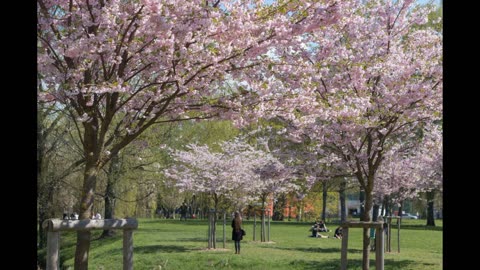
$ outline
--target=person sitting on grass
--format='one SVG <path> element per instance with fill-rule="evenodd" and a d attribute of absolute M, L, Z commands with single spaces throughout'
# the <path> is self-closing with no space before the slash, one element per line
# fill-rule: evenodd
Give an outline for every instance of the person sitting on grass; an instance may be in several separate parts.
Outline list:
<path fill-rule="evenodd" d="M 316 221 L 313 226 L 312 226 L 310 230 L 312 231 L 312 237 L 321 238 L 328 238 L 328 236 L 324 235 L 322 235 L 318 232 L 326 232 L 327 230 L 325 224 L 321 221 L 316 220 Z"/>
<path fill-rule="evenodd" d="M 317 219 L 310 229 L 311 232 L 312 230 L 312 237 L 317 237 L 318 233 L 320 229 L 319 225 L 320 227 L 320 225 L 318 220 Z"/>
<path fill-rule="evenodd" d="M 340 227 L 337 227 L 334 233 L 334 238 L 342 239 L 343 234 L 342 233 L 342 227 L 338 226 Z"/>
<path fill-rule="evenodd" d="M 328 230 L 323 220 L 320 220 L 319 224 L 318 228 L 319 226 L 319 231 L 322 232 L 328 232 Z"/>

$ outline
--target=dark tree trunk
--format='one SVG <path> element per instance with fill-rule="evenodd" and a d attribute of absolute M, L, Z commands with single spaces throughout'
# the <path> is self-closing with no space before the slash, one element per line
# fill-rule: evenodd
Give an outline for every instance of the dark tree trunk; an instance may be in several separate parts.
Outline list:
<path fill-rule="evenodd" d="M 340 184 L 339 194 L 340 200 L 340 204 L 341 208 L 340 211 L 340 215 L 341 223 L 346 222 L 347 218 L 346 205 L 346 196 L 345 192 L 346 188 L 346 181 L 347 180 L 343 179 Z"/>
<path fill-rule="evenodd" d="M 403 209 L 403 201 L 401 201 L 400 204 L 398 211 L 398 216 L 400 216 L 400 219 L 398 220 L 401 220 Z"/>
<path fill-rule="evenodd" d="M 374 204 L 373 207 L 372 221 L 375 222 L 378 220 L 380 205 L 376 204 Z"/>
<path fill-rule="evenodd" d="M 382 201 L 382 209 L 380 215 L 382 216 L 386 216 L 387 214 L 387 208 L 386 210 L 387 206 L 386 199 L 387 195 L 386 197 L 385 195 Z"/>
<path fill-rule="evenodd" d="M 46 246 L 46 240 L 45 230 L 41 227 L 44 221 L 49 218 L 53 218 L 54 214 L 51 206 L 53 205 L 53 194 L 55 190 L 55 185 L 52 181 L 42 188 L 43 192 L 39 196 L 40 205 L 39 206 L 38 222 L 39 244 L 39 248 L 42 248 Z"/>
<path fill-rule="evenodd" d="M 370 238 L 369 229 L 364 227 L 363 232 L 363 260 L 362 264 L 363 270 L 368 270 L 369 268 L 369 264 L 370 242 Z M 367 189 L 365 192 L 365 205 L 364 209 L 363 214 L 361 217 L 361 220 L 367 222 L 371 220 L 371 216 L 373 205 L 373 197 L 372 190 Z"/>
<path fill-rule="evenodd" d="M 85 166 L 84 180 L 83 191 L 83 195 L 80 204 L 80 214 L 79 219 L 83 220 L 91 218 L 94 200 L 94 195 L 98 170 L 98 169 L 95 165 L 96 162 L 92 159 L 88 159 Z M 77 239 L 75 255 L 75 270 L 88 270 L 88 259 L 90 244 L 91 235 L 90 231 L 77 231 Z"/>
<path fill-rule="evenodd" d="M 284 210 L 286 206 L 286 196 L 285 194 L 281 194 L 276 202 L 274 202 L 274 206 L 272 220 L 284 221 Z"/>
<path fill-rule="evenodd" d="M 265 206 L 267 194 L 263 194 L 261 198 L 262 202 L 262 207 L 261 224 L 261 242 L 266 242 L 266 238 L 265 213 L 266 211 Z"/>
<path fill-rule="evenodd" d="M 360 190 L 359 194 L 360 208 L 360 221 L 367 221 L 363 219 L 365 210 L 365 191 L 361 189 Z"/>
<path fill-rule="evenodd" d="M 40 249 L 46 247 L 46 238 L 45 231 L 42 227 L 43 222 L 47 219 L 46 214 L 44 210 L 39 210 L 38 225 L 38 229 L 39 239 L 38 248 Z"/>
<path fill-rule="evenodd" d="M 193 217 L 193 215 L 198 215 L 198 213 L 196 213 L 197 207 L 198 209 L 197 202 L 195 194 L 192 197 L 190 204 L 190 216 Z"/>
<path fill-rule="evenodd" d="M 327 195 L 328 188 L 327 190 L 327 185 L 326 181 L 322 181 L 322 212 L 321 219 L 325 221 L 326 220 L 326 216 L 327 200 Z"/>
<path fill-rule="evenodd" d="M 104 198 L 105 208 L 104 219 L 113 219 L 115 214 L 116 194 L 116 185 L 120 178 L 121 163 L 118 154 L 114 154 L 111 159 L 107 177 L 107 184 Z M 115 230 L 104 230 L 100 238 L 109 237 L 115 235 Z"/>
<path fill-rule="evenodd" d="M 435 191 L 430 191 L 426 193 L 427 201 L 427 226 L 435 226 L 434 211 L 434 203 Z"/>

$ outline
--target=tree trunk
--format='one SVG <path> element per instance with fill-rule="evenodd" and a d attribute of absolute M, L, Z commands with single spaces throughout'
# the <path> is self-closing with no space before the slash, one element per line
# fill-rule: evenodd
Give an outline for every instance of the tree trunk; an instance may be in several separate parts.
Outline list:
<path fill-rule="evenodd" d="M 42 227 L 43 222 L 46 220 L 46 214 L 44 210 L 39 210 L 38 223 L 38 230 L 39 238 L 38 249 L 40 249 L 46 247 L 46 238 L 45 231 Z"/>
<path fill-rule="evenodd" d="M 389 201 L 389 197 L 387 196 L 385 196 L 384 199 L 385 210 L 385 214 L 388 216 L 392 216 L 391 209 L 390 205 L 391 205 Z"/>
<path fill-rule="evenodd" d="M 116 194 L 116 183 L 118 183 L 120 176 L 121 163 L 118 154 L 114 154 L 111 159 L 107 177 L 107 184 L 104 198 L 105 208 L 104 219 L 113 219 L 115 214 Z M 107 229 L 102 232 L 101 238 L 114 236 L 116 230 Z"/>
<path fill-rule="evenodd" d="M 360 208 L 360 221 L 367 221 L 363 219 L 365 210 L 365 191 L 361 189 L 360 190 L 359 194 Z"/>
<path fill-rule="evenodd" d="M 398 220 L 401 220 L 403 209 L 403 201 L 401 201 L 399 207 L 398 212 L 398 216 L 400 216 L 400 219 Z"/>
<path fill-rule="evenodd" d="M 385 197 L 382 199 L 382 209 L 380 215 L 382 216 L 386 216 L 387 213 L 386 210 L 387 207 L 385 198 L 387 196 L 383 196 Z"/>
<path fill-rule="evenodd" d="M 284 221 L 284 210 L 286 206 L 286 196 L 285 194 L 281 194 L 277 199 L 279 199 L 275 202 L 274 200 L 274 212 L 272 218 L 272 220 Z"/>
<path fill-rule="evenodd" d="M 265 219 L 265 209 L 266 195 L 262 195 L 261 200 L 262 198 L 262 207 L 261 224 L 261 242 L 265 242 L 266 240 L 266 236 Z"/>
<path fill-rule="evenodd" d="M 91 218 L 94 200 L 94 195 L 98 171 L 98 170 L 93 159 L 88 159 L 85 166 L 84 180 L 83 189 L 83 193 L 80 205 L 80 211 L 79 220 L 90 219 Z M 88 270 L 88 257 L 90 245 L 90 241 L 91 235 L 90 231 L 77 231 L 77 239 L 75 255 L 75 261 L 74 270 Z"/>
<path fill-rule="evenodd" d="M 372 221 L 376 222 L 378 220 L 380 205 L 376 204 L 374 204 L 373 207 Z"/>
<path fill-rule="evenodd" d="M 370 238 L 369 229 L 364 227 L 363 232 L 363 256 L 362 269 L 364 270 L 368 270 L 369 268 L 369 264 L 370 242 Z M 373 198 L 372 189 L 367 188 L 364 193 L 365 195 L 365 205 L 363 213 L 362 217 L 361 215 L 361 220 L 367 222 L 371 220 L 370 216 L 371 216 L 373 205 Z"/>
<path fill-rule="evenodd" d="M 326 216 L 327 200 L 327 185 L 326 181 L 322 181 L 322 214 L 321 218 L 324 222 L 326 220 Z"/>
<path fill-rule="evenodd" d="M 50 181 L 39 186 L 38 204 L 38 222 L 39 244 L 39 248 L 42 248 L 46 246 L 46 236 L 45 231 L 42 227 L 44 220 L 54 217 L 54 211 L 52 210 L 53 200 L 53 194 L 56 188 L 54 183 L 51 179 Z"/>
<path fill-rule="evenodd" d="M 213 218 L 212 231 L 212 236 L 213 248 L 216 249 L 216 229 L 217 213 L 217 208 L 215 207 Z"/>
<path fill-rule="evenodd" d="M 427 199 L 427 222 L 426 226 L 435 226 L 434 213 L 434 203 L 435 191 L 430 191 L 426 193 Z"/>
<path fill-rule="evenodd" d="M 209 210 L 208 211 L 210 231 L 210 233 L 208 237 L 209 248 L 217 249 L 216 248 L 216 228 L 217 212 L 219 200 L 218 196 L 214 192 L 213 196 L 214 204 L 214 209 L 213 213 Z M 213 218 L 211 215 L 213 214 Z"/>
<path fill-rule="evenodd" d="M 346 222 L 347 218 L 346 205 L 346 196 L 345 192 L 346 188 L 346 181 L 347 180 L 343 179 L 340 184 L 339 194 L 340 200 L 340 215 L 341 223 Z"/>

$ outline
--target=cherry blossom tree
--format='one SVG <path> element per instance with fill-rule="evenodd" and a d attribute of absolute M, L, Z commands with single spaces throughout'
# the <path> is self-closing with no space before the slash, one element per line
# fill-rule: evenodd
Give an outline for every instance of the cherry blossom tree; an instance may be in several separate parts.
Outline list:
<path fill-rule="evenodd" d="M 175 163 L 172 167 L 165 171 L 165 176 L 176 180 L 178 188 L 185 191 L 205 192 L 212 196 L 213 203 L 212 207 L 216 209 L 223 197 L 229 194 L 234 190 L 243 189 L 247 186 L 250 186 L 250 182 L 253 174 L 251 170 L 253 159 L 240 155 L 249 151 L 254 151 L 252 147 L 245 144 L 242 145 L 244 151 L 238 152 L 229 147 L 229 151 L 223 148 L 228 148 L 227 143 L 224 143 L 221 152 L 212 152 L 208 146 L 200 146 L 193 144 L 188 144 L 185 151 L 178 150 L 172 151 L 171 155 Z M 238 151 L 239 145 L 236 145 Z"/>
<path fill-rule="evenodd" d="M 434 199 L 436 194 L 443 191 L 443 141 L 441 132 L 435 129 L 436 132 L 431 133 L 429 138 L 423 146 L 423 162 L 424 166 L 420 168 L 421 176 L 423 179 L 421 188 L 426 192 L 427 200 L 427 226 L 435 226 L 434 217 Z"/>
<path fill-rule="evenodd" d="M 415 132 L 421 125 L 441 118 L 442 106 L 442 35 L 436 29 L 417 27 L 428 24 L 428 14 L 432 11 L 431 7 L 419 7 L 411 0 L 400 1 L 373 0 L 369 1 L 342 1 L 338 8 L 342 16 L 336 24 L 302 37 L 305 45 L 277 52 L 277 57 L 264 72 L 274 82 L 265 87 L 275 87 L 283 95 L 258 98 L 263 102 L 253 105 L 257 110 L 245 110 L 246 118 L 274 115 L 280 115 L 288 123 L 291 136 L 300 141 L 308 136 L 341 160 L 355 176 L 365 193 L 365 210 L 361 220 L 369 222 L 373 205 L 373 191 L 377 172 L 380 168 L 386 152 L 398 143 L 415 137 Z M 369 269 L 369 233 L 364 229 L 363 269 Z M 289 66 L 283 64 L 286 58 Z"/>
<path fill-rule="evenodd" d="M 403 146 L 395 148 L 386 153 L 384 163 L 378 173 L 374 191 L 375 197 L 381 199 L 386 197 L 390 203 L 402 203 L 404 199 L 415 198 L 424 193 L 427 195 L 427 225 L 434 226 L 433 211 L 433 200 L 436 192 L 442 192 L 443 176 L 443 157 L 442 150 L 443 148 L 441 128 L 436 124 L 424 129 L 421 140 L 416 142 L 416 146 L 412 149 Z"/>
<path fill-rule="evenodd" d="M 265 152 L 265 154 L 257 159 L 253 171 L 257 175 L 251 180 L 255 181 L 251 192 L 260 198 L 262 205 L 261 228 L 261 242 L 266 242 L 265 209 L 265 204 L 268 198 L 274 198 L 281 194 L 285 194 L 289 192 L 297 190 L 298 186 L 292 181 L 294 177 L 291 169 L 287 167 L 283 164 L 270 153 Z"/>
<path fill-rule="evenodd" d="M 418 155 L 417 150 L 413 153 L 409 151 L 404 151 L 403 147 L 395 147 L 384 153 L 384 158 L 382 162 L 382 165 L 377 173 L 374 190 L 374 200 L 373 205 L 379 207 L 382 201 L 389 212 L 394 204 L 402 206 L 404 200 L 415 198 L 423 191 L 420 187 L 423 179 L 420 176 L 419 166 L 421 166 L 419 162 L 421 161 Z M 373 218 L 377 213 L 373 213 Z"/>
<path fill-rule="evenodd" d="M 238 205 L 244 205 L 259 198 L 264 203 L 268 195 L 278 192 L 285 192 L 295 187 L 289 181 L 291 177 L 287 168 L 270 154 L 261 150 L 257 150 L 243 142 L 237 140 L 221 143 L 221 152 L 212 152 L 208 146 L 200 146 L 193 144 L 188 145 L 186 151 L 176 150 L 171 153 L 173 158 L 177 163 L 165 171 L 165 176 L 176 181 L 181 190 L 209 194 L 213 201 L 213 209 L 217 211 L 220 202 L 228 199 Z M 215 232 L 216 214 L 214 216 L 211 235 L 213 239 L 209 239 L 209 243 L 214 243 L 210 248 L 215 248 Z M 243 196 L 238 197 L 239 193 Z"/>
<path fill-rule="evenodd" d="M 434 124 L 429 127 L 423 128 L 421 138 L 409 144 L 397 145 L 385 153 L 383 164 L 378 173 L 374 189 L 375 197 L 380 198 L 388 196 L 392 203 L 399 203 L 405 199 L 418 197 L 422 193 L 442 190 L 443 172 L 442 161 L 443 163 L 441 126 Z"/>
<path fill-rule="evenodd" d="M 39 84 L 49 91 L 39 93 L 39 102 L 57 101 L 69 105 L 67 110 L 81 138 L 85 161 L 83 189 L 79 212 L 81 220 L 90 218 L 98 174 L 102 167 L 117 153 L 153 124 L 194 118 L 199 119 L 216 116 L 235 106 L 241 106 L 243 102 L 235 103 L 235 99 L 248 100 L 249 92 L 222 90 L 221 86 L 228 76 L 241 82 L 254 67 L 264 64 L 261 56 L 274 46 L 294 46 L 298 41 L 296 37 L 333 22 L 339 17 L 334 0 L 280 1 L 266 7 L 262 0 L 150 0 L 128 1 L 90 0 L 85 1 L 49 0 L 37 0 L 38 22 L 37 27 Z M 87 269 L 90 232 L 78 232 L 75 260 L 75 269 Z"/>

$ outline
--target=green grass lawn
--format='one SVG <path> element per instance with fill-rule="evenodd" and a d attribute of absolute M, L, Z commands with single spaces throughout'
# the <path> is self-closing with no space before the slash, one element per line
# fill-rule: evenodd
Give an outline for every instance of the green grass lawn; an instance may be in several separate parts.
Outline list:
<path fill-rule="evenodd" d="M 223 249 L 223 235 L 222 220 L 217 225 L 217 250 L 207 250 L 207 221 L 193 220 L 184 221 L 157 219 L 139 219 L 139 228 L 134 233 L 134 270 L 147 269 L 249 269 L 340 269 L 340 260 L 341 240 L 333 238 L 311 238 L 308 230 L 312 223 L 282 222 L 271 222 L 270 243 L 261 243 L 259 235 L 260 226 L 257 221 L 257 241 L 253 241 L 253 221 L 243 221 L 247 235 L 241 243 L 241 255 L 235 255 L 231 233 L 230 222 L 227 222 L 226 231 L 227 240 L 225 249 Z M 392 253 L 385 253 L 385 269 L 424 270 L 442 269 L 442 221 L 436 221 L 436 228 L 425 228 L 425 220 L 403 220 L 400 234 L 401 252 L 397 254 L 397 230 L 392 228 Z M 89 269 L 122 269 L 122 234 L 120 230 L 114 238 L 96 240 L 102 231 L 94 231 L 89 258 Z M 361 229 L 350 229 L 348 252 L 348 269 L 361 269 Z M 61 246 L 60 257 L 62 269 L 73 269 L 76 233 L 64 232 L 61 236 Z M 371 269 L 375 269 L 375 252 L 371 252 L 370 261 Z M 45 256 L 45 250 L 38 250 L 39 257 Z M 337 225 L 327 224 L 330 230 L 334 230 Z M 329 232 L 328 235 L 332 236 L 334 232 Z"/>

